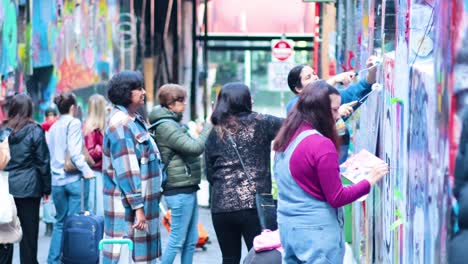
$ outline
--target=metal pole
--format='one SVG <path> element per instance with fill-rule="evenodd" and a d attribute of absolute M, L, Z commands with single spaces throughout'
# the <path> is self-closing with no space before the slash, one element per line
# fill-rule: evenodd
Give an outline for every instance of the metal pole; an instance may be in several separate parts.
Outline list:
<path fill-rule="evenodd" d="M 178 83 L 180 82 L 179 77 L 179 37 L 180 39 L 179 29 L 181 25 L 180 22 L 180 16 L 181 6 L 181 2 L 180 0 L 176 0 L 174 3 L 174 13 L 172 17 L 175 19 L 175 25 L 173 28 L 173 55 L 172 60 L 173 64 L 172 65 L 172 82 Z"/>
<path fill-rule="evenodd" d="M 208 48 L 207 50 L 208 42 L 208 0 L 205 0 L 204 3 L 205 3 L 204 10 L 204 34 L 205 36 L 203 48 L 203 54 L 204 82 L 204 98 L 203 102 L 204 114 L 204 118 L 205 120 L 208 114 L 208 107 L 210 99 L 209 97 L 208 86 L 207 79 L 208 81 Z"/>
<path fill-rule="evenodd" d="M 196 39 L 197 29 L 196 31 L 197 25 L 197 0 L 192 0 L 192 76 L 190 94 L 190 107 L 191 119 L 194 120 L 197 118 L 196 100 L 197 94 L 196 95 L 197 85 L 197 81 L 196 83 L 197 77 L 197 43 Z"/>

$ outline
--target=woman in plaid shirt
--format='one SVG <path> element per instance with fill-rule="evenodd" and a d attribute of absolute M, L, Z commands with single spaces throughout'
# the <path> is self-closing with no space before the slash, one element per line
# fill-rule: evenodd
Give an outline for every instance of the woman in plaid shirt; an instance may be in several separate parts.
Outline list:
<path fill-rule="evenodd" d="M 103 148 L 103 159 L 105 234 L 105 238 L 120 238 L 127 235 L 134 243 L 133 259 L 135 263 L 155 263 L 160 254 L 159 217 L 159 205 L 161 185 L 161 163 L 158 148 L 148 132 L 144 121 L 136 111 L 140 106 L 144 105 L 145 93 L 142 75 L 138 72 L 124 71 L 116 74 L 109 82 L 108 96 L 114 107 L 109 117 L 108 124 L 104 135 Z M 118 263 L 120 255 L 120 245 L 108 245 L 104 250 L 104 263 Z"/>

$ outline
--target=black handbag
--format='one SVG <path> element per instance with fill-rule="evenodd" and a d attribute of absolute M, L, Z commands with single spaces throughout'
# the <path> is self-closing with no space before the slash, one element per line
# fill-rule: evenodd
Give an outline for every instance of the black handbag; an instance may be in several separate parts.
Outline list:
<path fill-rule="evenodd" d="M 273 230 L 277 230 L 277 201 L 273 199 L 272 193 L 258 193 L 258 191 L 255 195 L 255 199 L 257 212 L 262 230 L 266 229 Z M 237 148 L 237 145 L 228 131 L 226 131 L 228 138 L 232 145 L 238 157 L 245 174 L 249 175 L 246 169 L 243 161 Z"/>

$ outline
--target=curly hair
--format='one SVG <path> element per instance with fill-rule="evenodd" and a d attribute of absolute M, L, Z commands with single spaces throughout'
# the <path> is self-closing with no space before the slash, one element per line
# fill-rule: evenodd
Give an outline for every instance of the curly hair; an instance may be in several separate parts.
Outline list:
<path fill-rule="evenodd" d="M 114 75 L 111 79 L 108 84 L 108 98 L 112 104 L 126 107 L 131 104 L 131 95 L 133 90 L 138 90 L 143 89 L 143 85 L 144 83 L 142 74 L 138 71 L 131 71 L 127 70 L 118 73 Z"/>

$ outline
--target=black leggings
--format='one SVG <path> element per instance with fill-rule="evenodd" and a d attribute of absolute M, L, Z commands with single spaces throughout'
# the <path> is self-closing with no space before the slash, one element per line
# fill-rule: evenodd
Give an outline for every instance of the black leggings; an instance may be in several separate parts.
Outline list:
<path fill-rule="evenodd" d="M 239 264 L 241 259 L 241 237 L 243 237 L 248 250 L 252 249 L 254 237 L 261 233 L 261 229 L 259 220 L 256 209 L 247 209 L 249 210 L 244 210 L 232 212 L 212 214 L 213 223 L 222 254 L 223 260 L 222 264 Z"/>
<path fill-rule="evenodd" d="M 17 212 L 19 220 L 20 220 L 23 233 L 22 239 L 20 243 L 20 260 L 22 264 L 37 264 L 38 239 L 39 225 L 39 216 L 40 204 L 41 198 L 15 198 L 15 203 L 17 208 Z"/>

